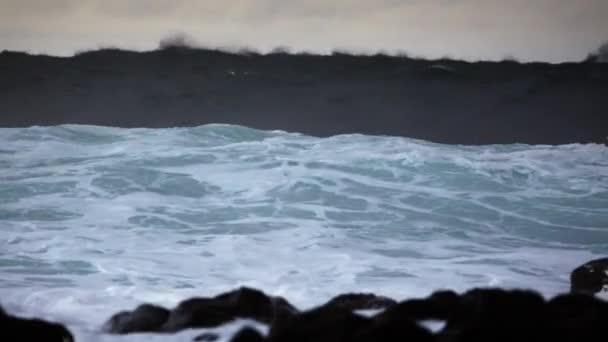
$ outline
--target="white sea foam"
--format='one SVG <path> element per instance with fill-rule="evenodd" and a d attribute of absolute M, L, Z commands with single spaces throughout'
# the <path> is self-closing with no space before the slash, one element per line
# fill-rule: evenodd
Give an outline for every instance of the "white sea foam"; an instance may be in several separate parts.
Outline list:
<path fill-rule="evenodd" d="M 106 317 L 145 301 L 171 307 L 186 297 L 212 295 L 244 285 L 260 288 L 271 294 L 285 296 L 296 305 L 305 309 L 346 291 L 369 291 L 399 299 L 425 295 L 441 287 L 462 291 L 475 286 L 529 287 L 550 296 L 568 289 L 568 271 L 583 262 L 608 252 L 608 147 L 601 145 L 532 146 L 524 145 L 450 146 L 403 138 L 346 135 L 323 139 L 282 132 L 267 132 L 225 125 L 167 129 L 125 129 L 72 125 L 0 130 L 0 302 L 9 312 L 52 319 L 67 323 L 81 341 L 142 341 L 167 340 L 167 336 L 107 336 L 98 331 Z M 189 341 L 197 332 L 189 331 L 170 337 L 170 341 Z M 220 329 L 228 336 L 246 321 Z"/>

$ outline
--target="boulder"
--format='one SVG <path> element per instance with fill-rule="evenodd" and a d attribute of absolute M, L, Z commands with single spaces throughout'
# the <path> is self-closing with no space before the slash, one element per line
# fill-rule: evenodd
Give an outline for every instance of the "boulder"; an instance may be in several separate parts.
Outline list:
<path fill-rule="evenodd" d="M 305 312 L 283 316 L 274 322 L 270 329 L 268 337 L 268 342 L 349 342 L 354 340 L 358 334 L 362 332 L 367 328 L 371 327 L 372 320 L 361 316 L 354 313 L 350 310 L 339 307 L 331 306 L 323 306 Z"/>
<path fill-rule="evenodd" d="M 398 303 L 390 298 L 369 293 L 352 293 L 348 294 L 338 295 L 323 305 L 328 306 L 340 307 L 351 311 L 358 310 L 362 310 L 385 309 Z"/>
<path fill-rule="evenodd" d="M 298 311 L 284 299 L 279 297 L 270 297 L 261 291 L 249 288 L 243 287 L 236 290 L 216 296 L 212 298 L 194 298 L 181 302 L 176 308 L 172 310 L 167 321 L 163 327 L 163 331 L 174 332 L 189 328 L 202 328 L 215 327 L 238 318 L 246 318 L 269 324 L 275 319 L 275 313 L 284 312 L 293 312 Z"/>
<path fill-rule="evenodd" d="M 572 271 L 570 275 L 570 292 L 574 293 L 595 294 L 602 291 L 607 284 L 608 286 L 608 258 L 599 258 L 601 259 L 596 259 L 579 266 Z"/>
<path fill-rule="evenodd" d="M 174 309 L 170 310 L 159 306 L 147 304 L 141 305 L 132 311 L 122 311 L 109 318 L 103 326 L 103 330 L 108 333 L 121 334 L 153 332 L 176 332 L 191 328 L 207 328 L 216 327 L 239 318 L 244 318 L 256 320 L 262 323 L 271 324 L 279 315 L 295 313 L 299 311 L 283 298 L 268 296 L 264 292 L 249 288 L 244 287 L 209 298 L 200 297 L 187 299 L 178 304 Z"/>
<path fill-rule="evenodd" d="M 7 313 L 0 307 L 0 341 L 26 341 L 65 342 L 75 342 L 74 338 L 72 334 L 66 327 L 61 324 L 38 319 L 30 319 L 13 316 Z"/>
<path fill-rule="evenodd" d="M 168 319 L 170 314 L 170 310 L 156 305 L 145 304 L 138 306 L 134 311 L 122 311 L 112 316 L 104 325 L 102 330 L 109 333 L 120 334 L 125 334 L 141 332 L 157 332 L 162 330 L 162 328 Z"/>

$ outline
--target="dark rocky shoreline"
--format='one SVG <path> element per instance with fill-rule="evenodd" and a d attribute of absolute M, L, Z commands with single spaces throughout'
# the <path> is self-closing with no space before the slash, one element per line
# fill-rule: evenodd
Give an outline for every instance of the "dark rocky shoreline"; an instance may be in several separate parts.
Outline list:
<path fill-rule="evenodd" d="M 253 53 L 235 53 L 175 46 L 170 46 L 155 51 L 137 52 L 108 49 L 81 53 L 69 58 L 63 58 L 4 51 L 0 56 L 0 127 L 22 127 L 35 125 L 82 124 L 129 127 L 158 127 L 193 126 L 214 123 L 234 124 L 265 130 L 277 129 L 319 136 L 353 133 L 402 136 L 449 144 L 488 144 L 521 143 L 535 144 L 606 143 L 608 122 L 608 64 L 591 61 L 561 64 L 504 62 L 469 62 L 450 60 L 427 60 L 382 55 L 358 56 L 341 53 L 326 56 L 278 52 L 265 55 Z"/>
<path fill-rule="evenodd" d="M 473 289 L 461 294 L 448 290 L 437 291 L 425 298 L 397 300 L 372 294 L 343 294 L 332 299 L 325 304 L 307 311 L 300 311 L 284 298 L 270 296 L 259 290 L 248 288 L 241 288 L 212 297 L 186 299 L 171 310 L 146 303 L 130 311 L 123 311 L 112 316 L 103 326 L 104 331 L 111 334 L 154 333 L 172 333 L 191 328 L 205 328 L 216 327 L 239 318 L 248 318 L 270 326 L 268 337 L 251 328 L 244 328 L 232 338 L 231 342 L 322 342 L 407 341 L 438 342 L 559 340 L 564 341 L 603 341 L 608 319 L 608 303 L 593 296 L 608 285 L 608 258 L 593 260 L 578 267 L 571 274 L 571 291 L 547 300 L 533 290 L 486 288 Z M 72 334 L 61 324 L 34 319 L 23 319 L 9 315 L 0 309 L 0 340 L 16 337 L 22 341 L 74 342 Z M 436 333 L 418 323 L 429 320 L 444 322 L 444 326 Z M 196 337 L 194 341 L 215 341 L 219 336 L 208 333 Z M 380 310 L 370 317 L 359 315 L 355 310 Z"/>

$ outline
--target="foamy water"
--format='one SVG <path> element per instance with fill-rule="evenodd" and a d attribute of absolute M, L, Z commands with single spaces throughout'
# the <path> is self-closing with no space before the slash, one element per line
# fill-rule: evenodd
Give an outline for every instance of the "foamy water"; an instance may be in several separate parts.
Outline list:
<path fill-rule="evenodd" d="M 197 332 L 187 331 L 169 338 L 163 335 L 109 336 L 97 332 L 109 315 L 147 301 L 169 307 L 190 296 L 209 296 L 244 285 L 260 288 L 270 294 L 284 296 L 301 308 L 308 308 L 346 291 L 369 291 L 399 299 L 426 295 L 442 287 L 460 291 L 479 286 L 523 287 L 536 289 L 548 296 L 568 290 L 568 275 L 572 268 L 592 258 L 608 254 L 608 147 L 600 145 L 533 146 L 526 145 L 450 146 L 403 138 L 350 135 L 322 138 L 224 125 L 211 125 L 192 128 L 166 129 L 126 129 L 86 126 L 63 126 L 0 130 L 0 302 L 9 312 L 61 321 L 74 331 L 79 341 L 189 341 Z M 228 335 L 247 321 L 219 329 Z"/>

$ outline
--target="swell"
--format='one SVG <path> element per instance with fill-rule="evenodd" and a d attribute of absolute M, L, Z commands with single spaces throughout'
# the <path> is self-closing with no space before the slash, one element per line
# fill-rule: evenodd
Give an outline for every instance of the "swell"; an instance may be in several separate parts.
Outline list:
<path fill-rule="evenodd" d="M 168 48 L 149 52 L 110 50 L 91 51 L 68 58 L 57 58 L 6 52 L 0 53 L 0 126 L 23 127 L 35 125 L 83 124 L 125 127 L 152 127 L 156 128 L 223 123 L 269 130 L 277 129 L 324 137 L 340 134 L 394 135 L 450 144 L 498 144 L 525 143 L 529 144 L 606 143 L 605 117 L 608 65 L 604 63 L 571 63 L 559 64 L 503 62 L 466 62 L 450 60 L 421 60 L 402 57 L 335 54 L 330 56 L 275 54 L 237 54 L 201 49 Z"/>

